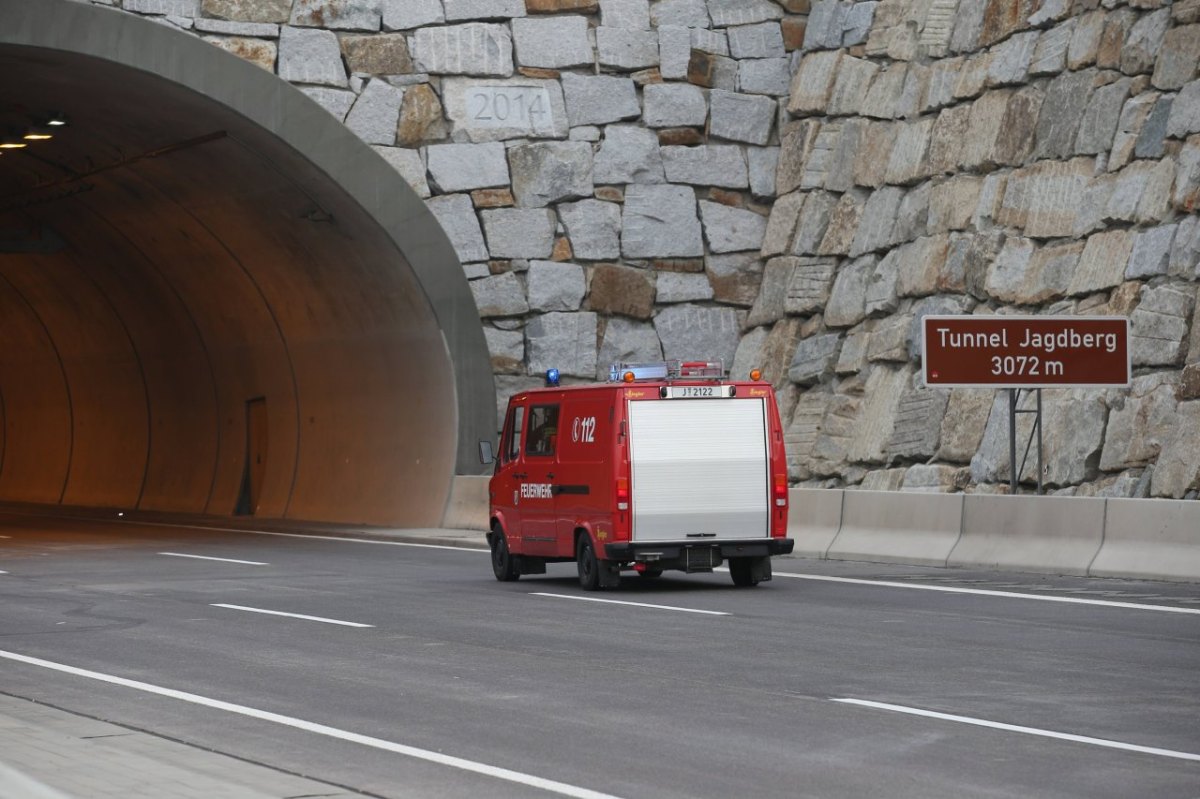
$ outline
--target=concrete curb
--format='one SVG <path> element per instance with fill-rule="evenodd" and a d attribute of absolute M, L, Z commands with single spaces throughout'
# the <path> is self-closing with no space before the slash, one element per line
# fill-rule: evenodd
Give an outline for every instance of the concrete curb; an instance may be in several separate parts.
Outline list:
<path fill-rule="evenodd" d="M 1094 576 L 1135 577 L 1170 580 L 1195 580 L 1200 573 L 1200 502 L 1176 500 L 1155 500 L 1149 505 L 1146 500 L 1111 499 L 1107 503 L 1103 543 L 1087 573 Z"/>
<path fill-rule="evenodd" d="M 1099 498 L 1079 498 L 1038 496 L 1022 497 L 973 495 L 966 497 L 963 507 L 962 538 L 947 559 L 948 566 L 970 566 L 1063 574 L 1086 575 L 1103 541 L 1106 500 Z"/>
<path fill-rule="evenodd" d="M 850 560 L 868 559 L 940 566 L 944 565 L 959 539 L 963 515 L 963 496 L 951 494 L 938 495 L 850 490 L 844 492 L 841 529 L 827 551 L 827 558 Z"/>
<path fill-rule="evenodd" d="M 794 554 L 798 556 L 824 558 L 841 528 L 844 496 L 843 490 L 801 489 L 790 489 L 789 494 L 789 515 L 788 534 L 795 542 Z"/>

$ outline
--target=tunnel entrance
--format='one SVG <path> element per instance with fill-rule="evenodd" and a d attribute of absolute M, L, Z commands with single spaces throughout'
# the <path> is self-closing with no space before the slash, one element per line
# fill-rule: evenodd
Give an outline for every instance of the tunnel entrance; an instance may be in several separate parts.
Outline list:
<path fill-rule="evenodd" d="M 487 351 L 469 290 L 449 243 L 420 200 L 382 159 L 302 93 L 271 74 L 188 35 L 115 10 L 60 0 L 0 0 L 0 127 L 31 129 L 55 114 L 66 122 L 48 137 L 0 154 L 0 227 L 16 245 L 0 247 L 0 443 L 0 500 L 224 515 L 242 511 L 265 517 L 425 527 L 439 524 L 452 475 L 472 458 L 474 441 L 495 429 Z"/>

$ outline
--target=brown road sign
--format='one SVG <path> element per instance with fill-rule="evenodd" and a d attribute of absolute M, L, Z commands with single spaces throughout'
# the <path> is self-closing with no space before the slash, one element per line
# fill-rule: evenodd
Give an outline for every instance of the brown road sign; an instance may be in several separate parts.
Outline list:
<path fill-rule="evenodd" d="M 1018 388 L 1081 387 L 1109 387 L 1130 385 L 1129 319 L 1122 317 L 1030 316 L 925 316 L 922 325 L 922 348 L 924 380 L 927 386 Z"/>

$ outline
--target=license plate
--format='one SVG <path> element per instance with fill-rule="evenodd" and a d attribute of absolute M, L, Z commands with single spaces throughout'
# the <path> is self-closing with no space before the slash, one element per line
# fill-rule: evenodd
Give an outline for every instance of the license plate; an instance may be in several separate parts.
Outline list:
<path fill-rule="evenodd" d="M 726 398 L 733 396 L 733 386 L 725 385 L 705 385 L 703 386 L 673 386 L 667 387 L 666 399 Z"/>

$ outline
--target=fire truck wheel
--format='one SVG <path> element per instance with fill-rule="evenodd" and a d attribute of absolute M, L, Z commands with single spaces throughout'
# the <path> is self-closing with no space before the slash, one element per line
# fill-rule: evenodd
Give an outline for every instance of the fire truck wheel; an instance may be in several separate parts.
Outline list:
<path fill-rule="evenodd" d="M 588 535 L 584 533 L 579 536 L 577 547 L 577 562 L 579 581 L 583 589 L 590 591 L 598 590 L 600 583 L 600 564 L 596 556 L 594 548 Z"/>
<path fill-rule="evenodd" d="M 754 575 L 752 565 L 754 561 L 750 558 L 729 558 L 729 565 L 730 574 L 733 582 L 737 587 L 751 587 L 755 586 L 759 583 L 759 579 Z"/>
<path fill-rule="evenodd" d="M 520 571 L 515 557 L 510 553 L 505 536 L 499 527 L 495 528 L 491 537 L 491 558 L 493 570 L 497 580 L 504 582 L 515 581 L 519 579 Z"/>

